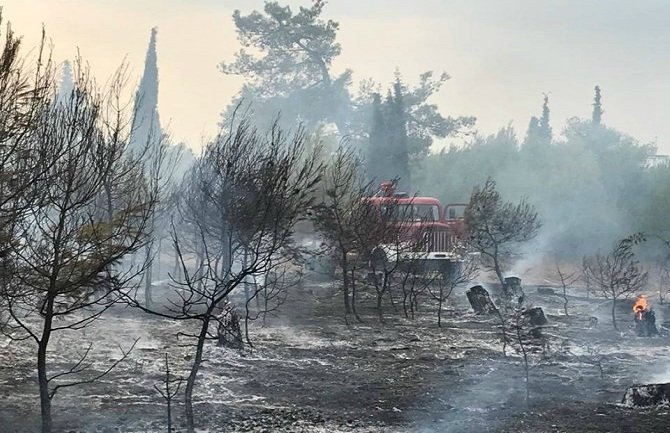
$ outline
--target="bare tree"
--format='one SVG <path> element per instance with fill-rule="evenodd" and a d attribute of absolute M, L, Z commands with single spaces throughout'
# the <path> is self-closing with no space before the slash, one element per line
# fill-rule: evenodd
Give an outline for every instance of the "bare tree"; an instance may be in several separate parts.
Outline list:
<path fill-rule="evenodd" d="M 172 404 L 174 397 L 178 394 L 184 379 L 180 377 L 174 378 L 171 375 L 168 353 L 166 351 L 165 356 L 165 378 L 163 384 L 163 389 L 154 384 L 154 388 L 166 402 L 167 408 L 167 423 L 168 433 L 172 433 Z"/>
<path fill-rule="evenodd" d="M 312 214 L 312 220 L 317 231 L 323 238 L 327 254 L 334 256 L 342 272 L 342 282 L 345 313 L 350 314 L 355 307 L 351 298 L 353 287 L 355 287 L 355 266 L 356 260 L 351 260 L 361 253 L 360 239 L 357 235 L 357 228 L 362 224 L 369 227 L 369 221 L 376 220 L 376 215 L 365 199 L 371 195 L 369 184 L 364 181 L 361 161 L 356 156 L 352 148 L 339 146 L 325 170 L 323 183 L 324 193 L 322 201 L 315 205 Z"/>
<path fill-rule="evenodd" d="M 432 280 L 432 284 L 428 284 L 428 291 L 432 298 L 438 302 L 438 306 L 437 319 L 438 327 L 442 327 L 442 315 L 443 305 L 451 295 L 453 291 L 457 286 L 469 283 L 476 275 L 478 271 L 478 262 L 470 255 L 466 255 L 464 261 L 456 264 L 456 266 L 449 267 L 448 271 L 440 275 Z"/>
<path fill-rule="evenodd" d="M 559 266 L 558 262 L 555 263 L 556 272 L 561 284 L 562 290 L 562 294 L 564 302 L 564 312 L 567 317 L 568 315 L 568 308 L 567 287 L 575 283 L 580 277 L 577 271 L 567 273 L 563 270 Z"/>
<path fill-rule="evenodd" d="M 547 337 L 541 334 L 541 327 L 535 324 L 532 318 L 532 308 L 515 308 L 509 317 L 510 319 L 509 325 L 513 335 L 513 341 L 516 346 L 515 349 L 520 353 L 522 357 L 521 361 L 524 372 L 525 396 L 525 402 L 528 406 L 530 402 L 530 387 L 531 371 L 536 368 L 541 366 L 547 361 L 551 359 L 551 354 L 548 350 Z"/>
<path fill-rule="evenodd" d="M 115 170 L 124 159 L 120 158 L 113 163 L 106 159 L 109 154 L 104 150 L 109 144 L 103 131 L 109 125 L 103 115 L 104 97 L 85 68 L 78 62 L 75 88 L 67 100 L 50 103 L 38 120 L 33 139 L 37 146 L 34 151 L 44 152 L 42 158 L 48 161 L 42 175 L 35 180 L 28 195 L 37 195 L 12 223 L 19 240 L 11 246 L 9 253 L 14 264 L 14 271 L 8 289 L 2 294 L 12 320 L 6 329 L 8 336 L 16 340 L 31 339 L 37 344 L 36 360 L 42 418 L 42 432 L 52 431 L 51 401 L 60 389 L 96 381 L 127 357 L 130 349 L 122 351 L 121 358 L 100 374 L 86 374 L 92 344 L 74 363 L 70 369 L 50 374 L 47 352 L 53 335 L 61 331 L 83 329 L 94 321 L 119 299 L 121 293 L 131 287 L 137 270 L 122 270 L 116 266 L 124 256 L 141 248 L 146 240 L 146 224 L 150 217 L 155 201 L 147 190 L 141 173 L 130 170 L 116 187 L 120 200 L 110 216 L 100 200 L 109 171 Z M 118 134 L 124 134 L 122 124 L 112 119 Z"/>
<path fill-rule="evenodd" d="M 535 208 L 523 199 L 517 203 L 505 202 L 497 190 L 495 181 L 489 177 L 482 187 L 475 188 L 465 212 L 465 219 L 469 234 L 469 246 L 491 262 L 490 268 L 494 271 L 504 290 L 507 290 L 503 273 L 503 259 L 509 256 L 519 244 L 532 239 L 536 236 L 541 225 Z"/>
<path fill-rule="evenodd" d="M 583 259 L 583 272 L 592 283 L 597 291 L 604 297 L 612 300 L 611 314 L 613 327 L 618 330 L 615 316 L 617 301 L 622 298 L 626 298 L 633 294 L 646 284 L 648 275 L 634 255 L 633 247 L 645 240 L 643 234 L 635 234 L 617 242 L 613 250 L 606 255 L 597 254 Z"/>
<path fill-rule="evenodd" d="M 196 333 L 189 335 L 195 339 L 193 360 L 185 388 L 185 408 L 188 432 L 194 432 L 193 393 L 198 373 L 202 363 L 205 341 L 217 338 L 221 326 L 227 326 L 218 314 L 225 302 L 232 302 L 235 290 L 243 286 L 248 277 L 260 276 L 289 264 L 295 257 L 287 252 L 292 246 L 292 235 L 296 222 L 303 217 L 311 206 L 322 169 L 318 161 L 318 149 L 306 153 L 304 132 L 300 131 L 288 138 L 276 125 L 264 138 L 247 121 L 243 120 L 220 133 L 219 137 L 209 144 L 185 181 L 180 208 L 197 236 L 196 249 L 189 254 L 181 248 L 181 236 L 173 228 L 173 240 L 183 274 L 183 280 L 172 282 L 180 298 L 161 309 L 152 309 L 142 303 L 136 295 L 130 303 L 148 312 L 177 320 L 197 323 Z M 209 331 L 212 323 L 216 324 L 217 332 Z"/>

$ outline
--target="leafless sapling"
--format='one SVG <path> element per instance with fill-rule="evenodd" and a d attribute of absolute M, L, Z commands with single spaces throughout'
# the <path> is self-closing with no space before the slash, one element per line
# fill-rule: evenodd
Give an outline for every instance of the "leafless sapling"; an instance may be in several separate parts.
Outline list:
<path fill-rule="evenodd" d="M 557 277 L 559 278 L 561 284 L 562 290 L 562 294 L 564 302 L 563 306 L 565 315 L 568 316 L 568 306 L 567 287 L 575 283 L 580 277 L 577 271 L 571 272 L 567 272 L 561 269 L 559 263 L 556 261 L 555 265 Z"/>
<path fill-rule="evenodd" d="M 428 285 L 428 291 L 432 298 L 438 303 L 437 320 L 438 327 L 442 327 L 442 315 L 443 305 L 451 295 L 456 287 L 460 285 L 466 284 L 474 279 L 478 271 L 478 261 L 474 259 L 472 255 L 465 255 L 463 261 L 453 263 L 445 271 L 432 280 L 432 284 Z"/>
<path fill-rule="evenodd" d="M 645 240 L 644 236 L 638 233 L 618 241 L 611 252 L 605 255 L 598 253 L 583 259 L 583 271 L 592 283 L 599 294 L 604 297 L 612 300 L 611 314 L 613 327 L 617 330 L 616 315 L 616 306 L 619 299 L 624 299 L 634 294 L 646 284 L 648 274 L 636 258 L 633 249 L 636 245 Z"/>
<path fill-rule="evenodd" d="M 178 394 L 184 378 L 180 377 L 173 378 L 171 375 L 168 353 L 166 351 L 165 356 L 165 377 L 162 388 L 154 384 L 154 388 L 166 402 L 167 408 L 167 425 L 168 433 L 172 433 L 172 405 L 174 397 Z"/>

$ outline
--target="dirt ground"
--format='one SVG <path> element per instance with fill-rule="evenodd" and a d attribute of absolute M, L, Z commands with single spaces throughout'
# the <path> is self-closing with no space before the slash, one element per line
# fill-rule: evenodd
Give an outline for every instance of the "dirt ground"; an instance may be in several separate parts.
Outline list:
<path fill-rule="evenodd" d="M 408 319 L 388 305 L 385 324 L 378 323 L 372 300 L 364 300 L 361 307 L 363 323 L 343 320 L 340 295 L 334 283 L 309 281 L 294 291 L 276 316 L 252 324 L 253 347 L 240 353 L 208 344 L 195 392 L 197 424 L 202 432 L 665 432 L 670 431 L 669 407 L 642 410 L 623 407 L 620 402 L 627 386 L 670 379 L 670 337 L 665 330 L 657 338 L 634 337 L 630 304 L 620 305 L 620 332 L 611 328 L 607 300 L 582 298 L 576 290 L 569 298 L 569 317 L 563 314 L 561 296 L 539 295 L 535 287 L 525 287 L 530 303 L 543 307 L 548 317 L 546 359 L 536 352 L 531 360 L 528 404 L 520 354 L 512 348 L 504 358 L 496 320 L 471 314 L 463 290 L 456 291 L 449 301 L 442 328 L 437 328 L 434 305 L 422 305 L 415 319 Z M 56 335 L 50 358 L 51 371 L 66 369 L 92 341 L 94 360 L 87 373 L 102 371 L 121 354 L 118 345 L 128 347 L 135 338 L 141 338 L 131 356 L 100 382 L 58 392 L 52 408 L 57 432 L 165 432 L 165 404 L 153 387 L 162 383 L 165 351 L 179 374 L 189 368 L 190 339 L 175 337 L 186 325 L 145 315 L 132 309 L 116 307 L 84 332 Z M 0 433 L 27 433 L 40 428 L 33 346 L 0 340 Z M 182 401 L 175 401 L 174 416 L 177 431 L 183 431 Z M 660 324 L 668 312 L 664 305 L 654 305 Z M 599 317 L 599 325 L 591 327 L 589 316 Z"/>

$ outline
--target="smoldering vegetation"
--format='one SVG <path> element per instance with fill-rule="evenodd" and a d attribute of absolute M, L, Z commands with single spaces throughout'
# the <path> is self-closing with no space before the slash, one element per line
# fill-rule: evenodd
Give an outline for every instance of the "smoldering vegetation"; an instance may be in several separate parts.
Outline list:
<path fill-rule="evenodd" d="M 325 1 L 296 9 L 267 1 L 262 11 L 236 11 L 232 19 L 243 49 L 220 65 L 221 72 L 244 77 L 242 91 L 224 107 L 219 133 L 194 153 L 185 143 L 173 143 L 158 116 L 158 30 L 152 29 L 141 86 L 126 98 L 129 77 L 124 64 L 101 86 L 81 58 L 56 66 L 45 44 L 29 52 L 8 26 L 0 64 L 0 430 L 4 432 L 447 432 L 664 431 L 667 416 L 670 256 L 670 231 L 666 228 L 670 166 L 652 143 L 642 143 L 605 123 L 606 92 L 595 86 L 591 119 L 570 119 L 564 131 L 553 131 L 549 97 L 545 94 L 522 139 L 509 125 L 487 138 L 477 133 L 475 117 L 448 117 L 429 99 L 450 77 L 428 71 L 410 86 L 398 70 L 389 86 L 365 80 L 355 92 L 350 70 L 337 71 L 331 66 L 343 49 L 337 41 L 338 23 L 328 19 Z"/>

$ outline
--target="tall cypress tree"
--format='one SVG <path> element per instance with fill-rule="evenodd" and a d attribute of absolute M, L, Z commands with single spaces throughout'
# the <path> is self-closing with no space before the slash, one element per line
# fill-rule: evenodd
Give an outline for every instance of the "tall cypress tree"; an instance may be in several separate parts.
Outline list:
<path fill-rule="evenodd" d="M 142 156 L 148 163 L 147 170 L 151 171 L 157 169 L 154 163 L 159 160 L 159 153 L 163 151 L 163 135 L 157 110 L 158 96 L 158 72 L 156 48 L 156 40 L 157 30 L 154 26 L 151 30 L 151 35 L 146 57 L 144 72 L 135 96 L 134 112 L 129 147 L 130 151 Z M 160 251 L 155 251 L 155 244 L 160 248 L 159 235 L 160 229 L 156 224 L 155 213 L 149 223 L 152 234 L 152 238 L 146 247 L 146 257 L 147 263 L 144 275 L 145 302 L 148 306 L 153 304 L 152 296 L 153 258 L 160 255 Z M 156 172 L 148 172 L 148 176 L 154 176 L 161 178 L 164 173 Z"/>
<path fill-rule="evenodd" d="M 135 103 L 130 144 L 130 149 L 136 152 L 140 152 L 144 149 L 152 142 L 160 140 L 162 133 L 157 107 L 158 99 L 158 72 L 156 46 L 157 27 L 151 28 L 151 35 L 146 57 L 143 75 L 135 97 Z"/>
<path fill-rule="evenodd" d="M 391 131 L 391 153 L 390 151 L 391 162 L 390 166 L 395 172 L 393 177 L 398 177 L 399 181 L 398 188 L 406 191 L 410 191 L 411 187 L 409 164 L 406 110 L 403 95 L 403 87 L 399 77 L 397 77 L 393 87 L 393 94 L 390 102 L 389 111 L 389 131 Z"/>
<path fill-rule="evenodd" d="M 530 120 L 526 136 L 523 145 L 525 147 L 531 147 L 537 145 L 545 146 L 551 143 L 552 137 L 552 129 L 550 125 L 550 110 L 548 104 L 549 100 L 547 94 L 544 94 L 544 97 L 541 117 L 532 116 Z"/>
<path fill-rule="evenodd" d="M 547 144 L 551 142 L 552 138 L 552 129 L 550 125 L 550 116 L 549 101 L 548 94 L 544 94 L 544 97 L 542 111 L 542 115 L 539 120 L 538 129 L 539 138 Z"/>
<path fill-rule="evenodd" d="M 601 96 L 601 92 L 600 88 L 597 84 L 594 89 L 595 91 L 593 106 L 592 119 L 592 125 L 597 126 L 601 125 L 602 115 L 604 112 L 602 109 Z"/>
<path fill-rule="evenodd" d="M 65 60 L 62 65 L 60 80 L 58 87 L 57 100 L 59 102 L 66 103 L 70 97 L 71 93 L 74 89 L 74 84 L 72 68 L 71 63 L 67 60 Z"/>
<path fill-rule="evenodd" d="M 371 118 L 370 137 L 367 152 L 366 164 L 368 179 L 378 183 L 384 179 L 383 167 L 387 164 L 386 141 L 386 128 L 381 97 L 379 93 L 374 93 L 373 98 Z"/>

